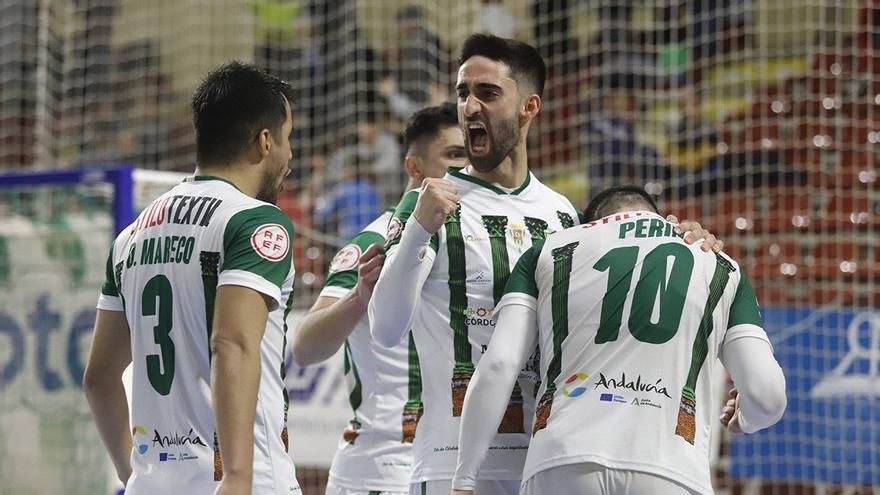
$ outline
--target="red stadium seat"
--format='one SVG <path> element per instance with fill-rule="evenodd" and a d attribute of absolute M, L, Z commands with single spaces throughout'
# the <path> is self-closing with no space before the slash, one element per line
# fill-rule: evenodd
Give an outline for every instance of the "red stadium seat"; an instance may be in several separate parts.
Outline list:
<path fill-rule="evenodd" d="M 824 196 L 821 200 L 824 214 L 819 218 L 819 229 L 830 231 L 855 228 L 859 229 L 880 226 L 880 195 L 876 189 L 868 190 L 860 188 L 852 190 L 840 190 L 831 195 Z"/>
<path fill-rule="evenodd" d="M 869 245 L 861 244 L 851 241 L 832 240 L 818 243 L 813 252 L 812 262 L 806 268 L 806 275 L 810 278 L 816 280 L 852 280 L 856 279 L 864 281 L 870 278 L 870 269 L 871 259 Z"/>
<path fill-rule="evenodd" d="M 754 227 L 757 232 L 806 231 L 814 228 L 816 211 L 810 197 L 801 190 L 794 190 L 790 187 L 760 189 L 755 191 L 758 198 L 755 214 Z"/>

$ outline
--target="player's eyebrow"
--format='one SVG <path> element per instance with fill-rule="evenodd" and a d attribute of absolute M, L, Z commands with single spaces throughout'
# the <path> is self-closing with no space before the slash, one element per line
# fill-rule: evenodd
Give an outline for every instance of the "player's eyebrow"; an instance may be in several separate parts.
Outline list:
<path fill-rule="evenodd" d="M 486 82 L 476 83 L 477 88 L 482 89 L 498 90 L 502 90 L 502 86 L 495 84 Z M 465 82 L 460 82 L 456 87 L 456 91 L 466 90 L 468 88 L 468 84 Z"/>

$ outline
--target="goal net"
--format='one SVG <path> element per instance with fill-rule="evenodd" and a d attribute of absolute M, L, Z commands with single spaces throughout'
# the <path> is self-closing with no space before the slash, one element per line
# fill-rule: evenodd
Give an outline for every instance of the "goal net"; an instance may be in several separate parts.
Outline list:
<path fill-rule="evenodd" d="M 756 435 L 732 438 L 721 432 L 713 455 L 714 483 L 718 493 L 854 492 L 880 483 L 880 190 L 878 183 L 880 126 L 880 3 L 876 0 L 586 0 L 342 1 L 320 0 L 8 0 L 0 8 L 0 165 L 18 168 L 53 165 L 60 168 L 126 163 L 145 169 L 191 173 L 195 157 L 188 101 L 201 76 L 211 67 L 232 58 L 252 62 L 290 81 L 295 89 L 292 175 L 279 204 L 295 222 L 296 308 L 306 310 L 322 287 L 326 266 L 355 222 L 337 199 L 354 176 L 377 197 L 377 210 L 395 204 L 403 189 L 401 134 L 409 114 L 422 106 L 453 100 L 457 52 L 468 33 L 483 31 L 527 41 L 539 49 L 550 69 L 541 112 L 529 133 L 529 165 L 541 179 L 583 208 L 592 194 L 612 184 L 634 183 L 646 186 L 667 212 L 699 221 L 725 241 L 725 250 L 740 262 L 754 284 L 774 351 L 787 376 L 788 409 L 781 423 Z M 75 185 L 28 187 L 3 190 L 0 257 L 0 340 L 0 379 L 1 394 L 0 478 L 40 480 L 82 476 L 83 493 L 95 493 L 88 467 L 105 460 L 75 385 L 88 340 L 87 323 L 100 268 L 113 228 L 112 206 L 100 185 L 85 180 Z M 291 436 L 305 494 L 322 493 L 337 420 L 324 420 L 339 409 L 340 370 L 333 364 L 289 371 L 294 426 Z M 44 450 L 24 449 L 9 437 L 11 427 Z M 298 430 L 321 434 L 297 445 Z M 36 450 L 50 460 L 46 465 L 33 461 Z"/>

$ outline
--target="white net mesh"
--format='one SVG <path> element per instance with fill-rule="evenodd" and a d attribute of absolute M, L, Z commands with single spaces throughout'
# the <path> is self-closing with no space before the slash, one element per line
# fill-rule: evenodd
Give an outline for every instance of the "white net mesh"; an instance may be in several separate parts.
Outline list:
<path fill-rule="evenodd" d="M 726 241 L 726 250 L 743 263 L 766 310 L 766 326 L 789 381 L 789 410 L 781 425 L 753 437 L 723 443 L 716 470 L 719 493 L 795 493 L 791 491 L 880 485 L 878 397 L 880 366 L 880 235 L 877 147 L 880 142 L 880 2 L 819 0 L 503 1 L 158 0 L 7 0 L 0 7 L 0 163 L 12 167 L 127 163 L 146 168 L 190 172 L 195 164 L 188 102 L 199 77 L 211 66 L 232 58 L 253 62 L 291 81 L 296 89 L 293 171 L 290 185 L 279 202 L 297 226 L 298 307 L 310 305 L 322 283 L 326 263 L 356 225 L 351 212 L 334 205 L 334 190 L 352 174 L 370 182 L 378 199 L 376 209 L 394 204 L 401 193 L 400 135 L 407 116 L 421 106 L 451 99 L 458 49 L 467 34 L 480 30 L 529 41 L 545 56 L 550 71 L 542 111 L 529 136 L 530 166 L 543 180 L 583 207 L 591 194 L 611 184 L 633 182 L 645 185 L 670 213 L 699 220 Z M 300 474 L 307 493 L 318 493 L 322 473 Z M 6 452 L 0 467 L 15 466 Z"/>

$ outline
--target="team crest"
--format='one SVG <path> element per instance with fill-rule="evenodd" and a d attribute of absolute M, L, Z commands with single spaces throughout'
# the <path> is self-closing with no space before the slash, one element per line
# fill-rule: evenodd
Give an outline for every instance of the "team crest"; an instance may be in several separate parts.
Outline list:
<path fill-rule="evenodd" d="M 521 224 L 513 223 L 510 228 L 512 237 L 515 244 L 518 248 L 522 249 L 525 232 L 524 226 Z"/>
<path fill-rule="evenodd" d="M 359 261 L 362 254 L 360 247 L 354 244 L 349 244 L 340 250 L 334 257 L 331 262 L 329 269 L 329 273 L 336 273 L 346 271 L 357 267 Z"/>

